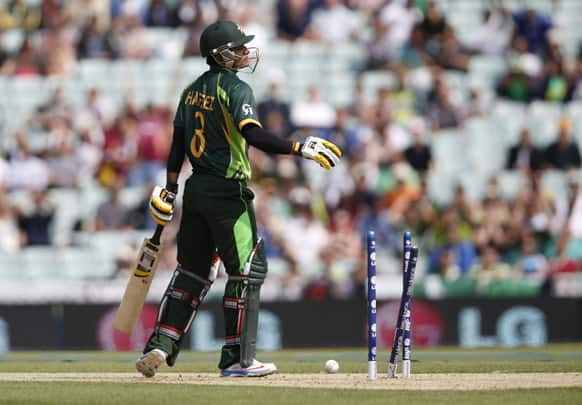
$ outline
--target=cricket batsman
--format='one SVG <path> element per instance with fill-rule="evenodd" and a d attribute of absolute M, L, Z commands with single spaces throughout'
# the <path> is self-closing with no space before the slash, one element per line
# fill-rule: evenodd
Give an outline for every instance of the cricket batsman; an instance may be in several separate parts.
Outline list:
<path fill-rule="evenodd" d="M 222 376 L 262 376 L 274 373 L 277 369 L 273 363 L 262 363 L 255 358 L 260 290 L 268 270 L 264 245 L 258 236 L 253 203 L 254 193 L 246 186 L 252 172 L 248 156 L 249 145 L 271 154 L 293 154 L 314 160 L 327 170 L 336 166 L 342 154 L 337 145 L 317 137 L 307 137 L 303 143 L 283 139 L 264 129 L 258 119 L 253 92 L 249 85 L 237 77 L 237 72 L 245 70 L 253 72 L 258 62 L 258 49 L 246 46 L 255 36 L 245 34 L 237 23 L 222 20 L 213 23 L 204 30 L 200 39 L 200 51 L 210 68 L 184 89 L 174 119 L 173 140 L 167 163 L 166 187 L 156 186 L 150 200 L 150 213 L 159 225 L 164 225 L 172 220 L 179 172 L 186 155 L 194 170 L 186 182 L 183 198 L 183 213 L 177 238 L 177 267 L 161 301 L 154 330 L 136 364 L 137 370 L 147 377 L 153 377 L 157 368 L 165 362 L 171 367 L 176 361 L 184 335 L 188 332 L 199 306 L 213 281 L 212 268 L 217 252 L 225 267 L 228 277 L 223 298 L 225 341 L 218 366 Z"/>

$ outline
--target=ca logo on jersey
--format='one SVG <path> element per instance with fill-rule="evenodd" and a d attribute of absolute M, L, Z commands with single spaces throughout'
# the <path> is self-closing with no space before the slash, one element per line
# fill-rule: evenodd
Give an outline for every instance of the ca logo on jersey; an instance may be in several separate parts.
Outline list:
<path fill-rule="evenodd" d="M 246 115 L 252 115 L 253 113 L 253 111 L 252 107 L 248 104 L 243 104 L 242 107 L 243 113 Z"/>

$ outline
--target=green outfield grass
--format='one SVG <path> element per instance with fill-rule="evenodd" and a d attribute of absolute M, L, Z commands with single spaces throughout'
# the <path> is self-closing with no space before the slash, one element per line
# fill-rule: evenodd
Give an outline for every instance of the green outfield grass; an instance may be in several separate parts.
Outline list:
<path fill-rule="evenodd" d="M 494 403 L 529 404 L 569 404 L 582 403 L 582 388 L 496 390 L 492 391 L 419 391 L 284 388 L 272 387 L 237 387 L 235 379 L 232 386 L 214 386 L 159 384 L 127 384 L 76 382 L 0 382 L 0 404 L 143 404 L 182 403 L 205 404 L 326 404 L 384 404 L 389 403 L 416 404 L 487 404 Z M 462 350 L 457 348 L 415 349 L 413 353 L 413 373 L 491 373 L 532 372 L 582 372 L 582 344 L 562 344 L 538 348 Z M 0 373 L 23 372 L 49 373 L 54 372 L 134 372 L 135 353 L 77 352 L 20 352 L 0 353 Z M 333 358 L 339 361 L 342 373 L 367 373 L 366 351 L 361 349 L 334 349 L 330 350 L 290 350 L 260 353 L 261 360 L 276 362 L 281 373 L 321 373 L 325 360 Z M 163 367 L 159 372 L 217 372 L 218 353 L 203 353 L 183 352 L 174 368 Z M 378 354 L 380 374 L 385 373 L 388 352 L 384 350 Z"/>

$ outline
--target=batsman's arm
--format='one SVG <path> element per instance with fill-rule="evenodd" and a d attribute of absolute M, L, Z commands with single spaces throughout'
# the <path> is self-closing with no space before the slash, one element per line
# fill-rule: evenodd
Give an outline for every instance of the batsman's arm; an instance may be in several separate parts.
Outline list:
<path fill-rule="evenodd" d="M 172 220 L 174 211 L 174 204 L 178 188 L 178 180 L 179 174 L 184 158 L 185 154 L 183 138 L 184 136 L 184 128 L 179 126 L 174 126 L 174 131 L 171 149 L 168 156 L 167 163 L 166 187 L 156 186 L 154 189 L 150 201 L 150 213 L 155 222 L 159 225 L 164 226 Z"/>
<path fill-rule="evenodd" d="M 333 143 L 324 139 L 316 137 L 309 137 L 302 143 L 291 141 L 280 137 L 267 130 L 264 129 L 253 123 L 249 123 L 243 127 L 242 133 L 249 144 L 267 153 L 280 154 L 293 154 L 301 156 L 307 159 L 314 160 L 326 169 L 330 169 L 336 166 L 342 154 L 341 150 Z"/>
<path fill-rule="evenodd" d="M 175 192 L 177 192 L 177 186 L 178 178 L 184 159 L 185 155 L 184 132 L 184 128 L 176 125 L 174 127 L 172 143 L 168 157 L 167 164 L 167 173 L 166 180 L 167 188 L 175 185 Z"/>

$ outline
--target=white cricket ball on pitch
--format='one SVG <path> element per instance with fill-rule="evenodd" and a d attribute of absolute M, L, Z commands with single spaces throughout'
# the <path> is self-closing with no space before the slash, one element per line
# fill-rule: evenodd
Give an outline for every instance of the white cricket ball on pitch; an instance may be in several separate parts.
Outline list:
<path fill-rule="evenodd" d="M 325 364 L 325 371 L 328 373 L 337 373 L 339 370 L 339 363 L 335 360 L 327 360 Z"/>

